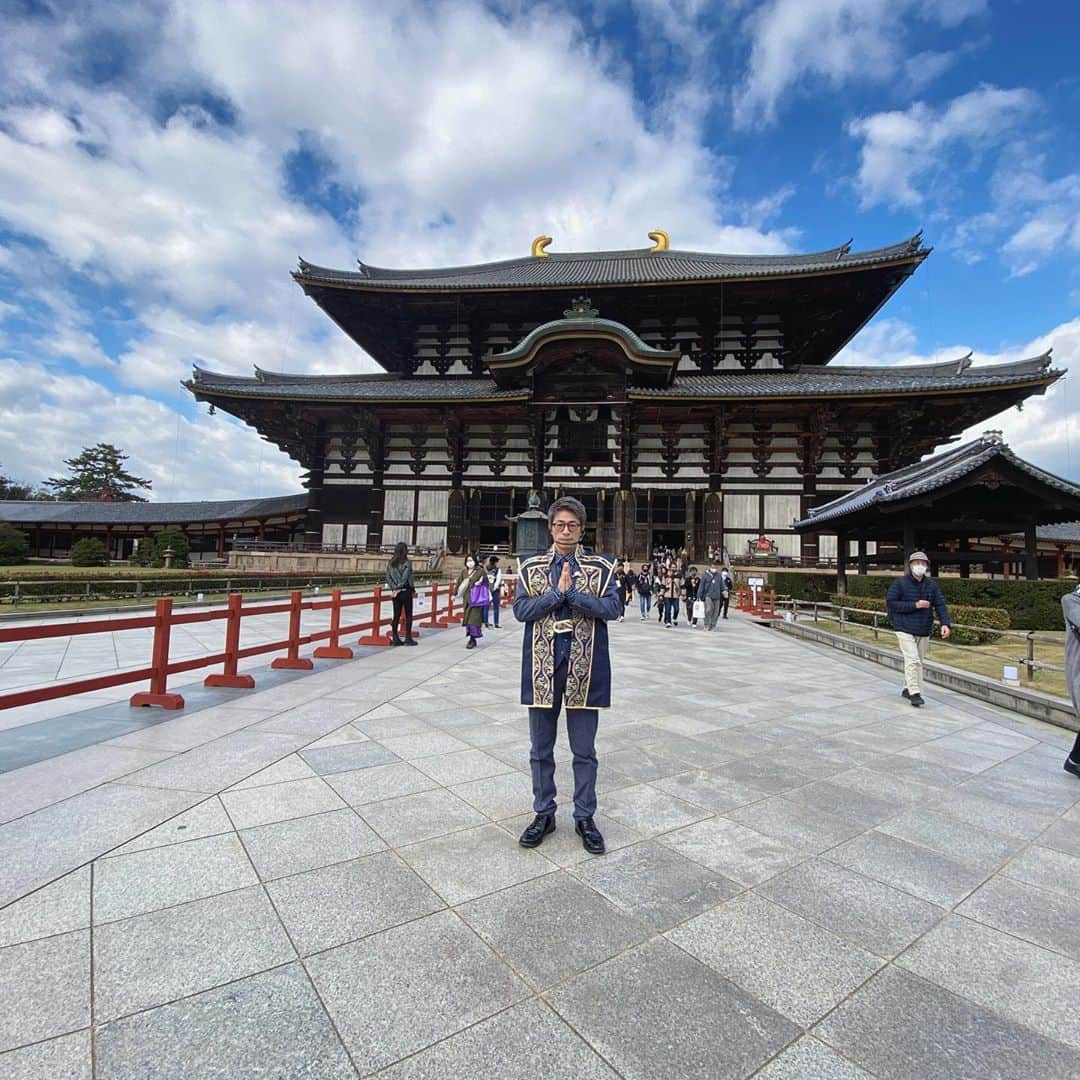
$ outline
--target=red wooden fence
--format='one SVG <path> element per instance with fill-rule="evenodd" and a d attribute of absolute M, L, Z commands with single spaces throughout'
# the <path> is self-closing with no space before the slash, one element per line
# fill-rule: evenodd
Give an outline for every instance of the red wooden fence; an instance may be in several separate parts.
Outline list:
<path fill-rule="evenodd" d="M 271 663 L 272 668 L 311 669 L 313 660 L 299 656 L 300 647 L 324 640 L 328 643 L 313 650 L 315 658 L 350 659 L 353 650 L 340 642 L 342 637 L 362 632 L 358 645 L 390 646 L 391 615 L 383 615 L 383 592 L 378 586 L 371 595 L 343 599 L 340 589 L 333 590 L 329 599 L 303 599 L 299 590 L 292 593 L 288 602 L 245 607 L 242 595 L 233 594 L 223 610 L 174 613 L 172 598 L 158 598 L 153 615 L 0 629 L 0 643 L 115 632 L 133 629 L 154 630 L 150 666 L 0 695 L 0 710 L 131 683 L 149 682 L 149 689 L 132 694 L 131 706 L 157 706 L 171 710 L 184 708 L 183 696 L 167 689 L 169 676 L 221 664 L 221 672 L 205 676 L 204 685 L 251 690 L 256 685 L 253 675 L 237 673 L 240 659 L 268 653 L 286 652 Z M 172 627 L 220 620 L 226 622 L 223 652 L 187 660 L 169 662 L 169 651 Z M 243 618 L 289 612 L 287 639 L 240 648 L 240 629 Z M 456 611 L 453 585 L 434 583 L 429 587 L 430 609 L 426 619 L 417 620 L 418 627 L 442 628 L 462 622 L 461 610 Z M 302 611 L 330 611 L 330 629 L 302 635 Z M 366 620 L 342 626 L 342 611 L 355 608 L 371 608 Z M 504 591 L 503 604 L 512 603 L 513 588 Z"/>

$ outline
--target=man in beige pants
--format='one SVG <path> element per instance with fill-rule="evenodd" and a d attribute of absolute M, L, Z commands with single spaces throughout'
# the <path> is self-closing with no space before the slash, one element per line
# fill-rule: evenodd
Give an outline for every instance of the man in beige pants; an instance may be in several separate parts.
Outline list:
<path fill-rule="evenodd" d="M 929 561 L 925 551 L 915 551 L 908 557 L 908 573 L 893 582 L 887 594 L 886 603 L 889 617 L 895 631 L 904 662 L 905 687 L 901 694 L 916 708 L 925 704 L 922 696 L 923 678 L 923 661 L 926 645 L 933 628 L 933 620 L 935 613 L 941 624 L 941 637 L 948 638 L 951 633 L 951 621 L 945 600 L 936 582 L 928 576 Z"/>

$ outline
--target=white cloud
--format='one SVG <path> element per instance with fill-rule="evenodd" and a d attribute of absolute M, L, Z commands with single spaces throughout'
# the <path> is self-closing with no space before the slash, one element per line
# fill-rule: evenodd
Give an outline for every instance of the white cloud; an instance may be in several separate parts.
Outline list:
<path fill-rule="evenodd" d="M 922 205 L 925 197 L 921 185 L 945 176 L 954 178 L 958 170 L 970 170 L 981 151 L 999 144 L 1039 107 L 1039 98 L 1031 91 L 1023 88 L 1004 89 L 986 85 L 958 97 L 940 109 L 918 101 L 905 110 L 882 112 L 854 120 L 848 126 L 848 134 L 863 141 L 855 183 L 863 208 L 885 203 L 911 207 Z"/>
<path fill-rule="evenodd" d="M 75 456 L 82 447 L 106 440 L 129 453 L 128 470 L 153 481 L 153 500 L 220 499 L 291 493 L 300 490 L 299 469 L 274 448 L 264 444 L 253 430 L 221 414 L 212 418 L 201 412 L 189 419 L 158 401 L 134 394 L 116 394 L 92 379 L 81 375 L 59 374 L 40 365 L 0 359 L 0 430 L 4 433 L 2 457 L 5 472 L 27 483 L 39 483 L 51 475 L 63 475 L 63 459 Z"/>
<path fill-rule="evenodd" d="M 985 0 L 813 0 L 769 0 L 748 17 L 746 27 L 752 41 L 747 73 L 734 97 L 734 117 L 737 127 L 747 128 L 774 122 L 782 96 L 805 83 L 823 79 L 835 88 L 848 81 L 892 82 L 902 72 L 920 84 L 949 65 L 945 54 L 926 55 L 923 65 L 906 69 L 908 40 L 918 37 L 918 23 L 954 27 L 985 10 Z"/>
<path fill-rule="evenodd" d="M 1072 382 L 1080 377 L 1080 318 L 1076 318 L 1024 343 L 992 352 L 977 350 L 964 343 L 942 347 L 929 354 L 917 352 L 915 330 L 905 321 L 894 319 L 879 319 L 863 330 L 833 362 L 842 365 L 859 364 L 901 365 L 935 363 L 956 360 L 971 352 L 972 365 L 1003 363 L 1041 355 L 1052 348 L 1052 366 L 1067 373 L 1044 394 L 1029 398 L 1020 409 L 1012 408 L 964 432 L 960 438 L 966 440 L 976 437 L 989 428 L 1001 429 L 1007 443 L 1019 454 L 1039 466 L 1076 482 L 1080 482 L 1080 402 Z"/>

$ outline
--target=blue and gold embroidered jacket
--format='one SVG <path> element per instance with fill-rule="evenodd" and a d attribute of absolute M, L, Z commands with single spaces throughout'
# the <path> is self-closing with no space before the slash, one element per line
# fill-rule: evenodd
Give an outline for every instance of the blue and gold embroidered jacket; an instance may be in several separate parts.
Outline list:
<path fill-rule="evenodd" d="M 574 586 L 564 594 L 552 588 L 554 567 L 558 557 L 554 548 L 520 561 L 517 593 L 513 607 L 516 618 L 526 624 L 522 653 L 521 702 L 526 705 L 551 708 L 554 696 L 554 679 L 559 641 L 570 641 L 564 702 L 567 708 L 605 708 L 610 706 L 611 676 L 606 621 L 623 614 L 614 577 L 614 562 L 579 545 L 569 557 Z M 556 635 L 556 621 L 568 619 L 572 627 L 568 635 Z"/>

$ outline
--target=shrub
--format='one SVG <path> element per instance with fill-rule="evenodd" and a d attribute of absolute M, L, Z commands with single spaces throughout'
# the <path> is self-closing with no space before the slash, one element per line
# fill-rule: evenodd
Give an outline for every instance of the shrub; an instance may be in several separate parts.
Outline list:
<path fill-rule="evenodd" d="M 1005 609 L 960 605 L 950 605 L 950 615 L 954 623 L 963 624 L 973 627 L 987 627 L 986 631 L 970 629 L 954 628 L 950 640 L 954 645 L 974 645 L 990 643 L 998 640 L 1000 636 L 991 631 L 1010 629 L 1010 615 Z M 867 596 L 849 596 L 833 595 L 830 599 L 834 605 L 844 604 L 857 607 L 869 612 L 877 612 L 886 617 L 879 620 L 879 626 L 890 626 L 884 598 Z M 850 612 L 845 617 L 850 621 L 866 625 L 873 624 L 873 615 Z M 940 627 L 935 623 L 933 637 L 940 637 Z"/>
<path fill-rule="evenodd" d="M 29 551 L 29 543 L 27 537 L 22 531 L 7 523 L 0 523 L 0 565 L 18 565 L 25 561 Z"/>
<path fill-rule="evenodd" d="M 107 565 L 109 561 L 107 546 L 101 540 L 94 538 L 84 538 L 76 542 L 72 547 L 70 555 L 70 561 L 72 566 L 82 567 Z"/>
<path fill-rule="evenodd" d="M 936 578 L 952 611 L 954 605 L 983 608 L 999 608 L 1009 612 L 1011 627 L 1016 629 L 1057 631 L 1062 629 L 1061 596 L 1073 588 L 1074 583 L 1057 580 L 1038 581 L 964 578 Z M 773 575 L 774 587 L 778 593 L 804 600 L 827 600 L 835 589 L 835 575 L 792 572 L 780 572 Z M 848 576 L 848 601 L 853 603 L 855 597 L 884 597 L 896 575 L 852 575 Z"/>
<path fill-rule="evenodd" d="M 190 547 L 188 539 L 180 529 L 173 527 L 168 527 L 149 537 L 141 539 L 139 546 L 132 559 L 133 565 L 161 568 L 165 566 L 165 551 L 171 547 L 173 552 L 171 568 L 186 568 L 189 564 L 189 553 Z"/>

